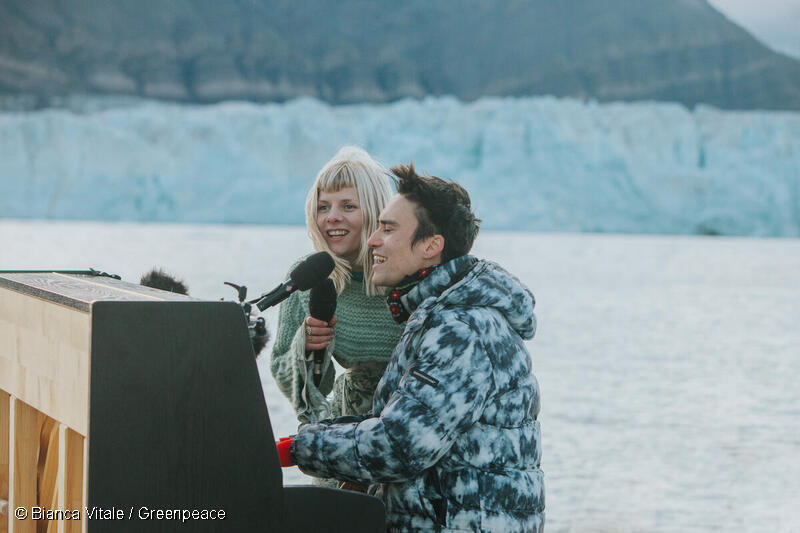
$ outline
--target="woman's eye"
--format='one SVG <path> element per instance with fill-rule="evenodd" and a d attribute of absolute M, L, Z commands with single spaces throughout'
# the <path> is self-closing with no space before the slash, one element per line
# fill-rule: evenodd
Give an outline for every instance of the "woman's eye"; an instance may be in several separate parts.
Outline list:
<path fill-rule="evenodd" d="M 351 204 L 347 204 L 345 207 L 345 209 L 350 210 L 356 209 L 358 207 L 355 205 Z"/>
<path fill-rule="evenodd" d="M 328 208 L 329 207 L 325 205 L 321 205 L 319 206 L 318 207 L 318 211 L 326 211 Z"/>

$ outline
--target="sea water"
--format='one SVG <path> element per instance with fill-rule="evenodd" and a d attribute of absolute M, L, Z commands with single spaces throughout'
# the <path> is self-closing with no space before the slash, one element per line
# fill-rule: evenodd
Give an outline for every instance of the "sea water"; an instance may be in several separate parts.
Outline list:
<path fill-rule="evenodd" d="M 546 482 L 547 532 L 695 532 L 706 531 L 781 532 L 800 531 L 800 265 L 799 240 L 481 232 L 473 254 L 499 262 L 528 285 L 536 296 L 539 331 L 528 345 L 542 393 L 543 468 Z M 119 275 L 132 282 L 156 265 L 186 280 L 192 296 L 206 299 L 235 298 L 223 280 L 248 285 L 252 297 L 282 282 L 292 261 L 312 249 L 302 227 L 29 222 L 0 220 L 0 269 L 24 268 L 83 269 L 90 267 Z M 292 407 L 278 390 L 270 374 L 268 348 L 257 362 L 276 438 L 297 431 Z M 284 483 L 304 483 L 309 480 L 295 468 L 284 470 Z M 273 332 L 277 315 L 274 309 L 264 313 Z"/>

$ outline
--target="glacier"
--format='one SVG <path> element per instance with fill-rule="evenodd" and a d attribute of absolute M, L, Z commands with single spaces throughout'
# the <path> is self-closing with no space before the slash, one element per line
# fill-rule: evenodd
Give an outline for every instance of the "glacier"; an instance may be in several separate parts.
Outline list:
<path fill-rule="evenodd" d="M 24 219 L 75 219 L 108 221 L 303 224 L 303 201 L 318 169 L 345 143 L 363 147 L 386 167 L 413 161 L 419 171 L 458 181 L 470 191 L 476 213 L 490 230 L 729 235 L 765 237 L 800 237 L 800 112 L 732 112 L 701 105 L 691 110 L 673 102 L 606 103 L 549 97 L 487 98 L 468 103 L 447 96 L 378 105 L 333 106 L 307 97 L 276 105 L 235 102 L 198 106 L 133 99 L 115 104 L 89 97 L 72 106 L 25 112 L 0 111 L 0 217 Z"/>

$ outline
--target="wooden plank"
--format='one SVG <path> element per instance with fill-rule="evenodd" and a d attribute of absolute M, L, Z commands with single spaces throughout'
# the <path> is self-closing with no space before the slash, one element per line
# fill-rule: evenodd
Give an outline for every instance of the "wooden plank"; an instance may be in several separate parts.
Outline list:
<path fill-rule="evenodd" d="M 78 509 L 81 513 L 81 520 L 75 521 L 64 521 L 64 533 L 79 533 L 85 530 L 86 523 L 83 513 L 86 502 L 85 498 L 86 476 L 85 463 L 84 437 L 66 427 L 64 440 L 65 446 L 63 468 L 65 480 L 64 489 L 63 509 L 70 510 Z"/>
<path fill-rule="evenodd" d="M 37 468 L 38 490 L 37 499 L 39 507 L 54 510 L 58 509 L 56 482 L 59 467 L 58 456 L 58 448 L 59 424 L 52 419 L 42 415 L 39 443 L 39 455 Z M 57 521 L 50 521 L 44 519 L 37 521 L 37 532 L 44 533 L 51 531 L 50 526 L 55 526 Z"/>
<path fill-rule="evenodd" d="M 0 500 L 6 502 L 7 508 L 9 497 L 9 462 L 10 452 L 9 448 L 10 436 L 10 408 L 11 406 L 10 395 L 3 391 L 0 391 Z M 0 513 L 0 533 L 8 533 L 9 512 L 6 509 L 6 513 Z"/>
<path fill-rule="evenodd" d="M 66 437 L 67 426 L 63 424 L 58 424 L 58 461 L 59 465 L 56 483 L 56 499 L 61 508 L 67 510 L 65 503 L 66 487 Z M 57 521 L 56 533 L 65 533 L 65 521 Z"/>
<path fill-rule="evenodd" d="M 12 394 L 9 398 L 9 476 L 8 481 L 9 485 L 8 490 L 9 494 L 8 503 L 8 518 L 7 522 L 9 533 L 13 533 L 14 529 L 13 525 L 12 514 L 14 508 L 14 488 L 15 466 L 15 446 L 10 445 L 15 441 L 15 424 L 16 400 Z"/>
<path fill-rule="evenodd" d="M 54 419 L 66 424 L 82 434 L 87 434 L 88 423 L 90 338 L 90 315 L 73 309 L 50 303 L 6 289 L 0 288 L 0 388 Z"/>
<path fill-rule="evenodd" d="M 16 399 L 13 403 L 14 411 L 14 435 L 13 480 L 11 509 L 23 507 L 29 510 L 37 504 L 37 469 L 39 449 L 40 415 L 34 408 Z M 23 520 L 13 517 L 11 527 L 14 533 L 36 533 L 36 522 L 30 519 Z"/>

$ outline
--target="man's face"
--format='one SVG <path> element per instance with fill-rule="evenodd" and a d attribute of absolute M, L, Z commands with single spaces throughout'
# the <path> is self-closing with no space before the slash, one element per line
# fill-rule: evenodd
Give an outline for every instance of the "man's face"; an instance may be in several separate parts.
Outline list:
<path fill-rule="evenodd" d="M 372 249 L 373 259 L 373 283 L 378 286 L 396 286 L 405 277 L 419 270 L 436 262 L 426 255 L 426 247 L 429 239 L 424 239 L 411 246 L 412 239 L 418 224 L 415 212 L 416 205 L 401 195 L 396 195 L 389 202 L 379 216 L 380 227 L 369 237 L 368 246 Z"/>

